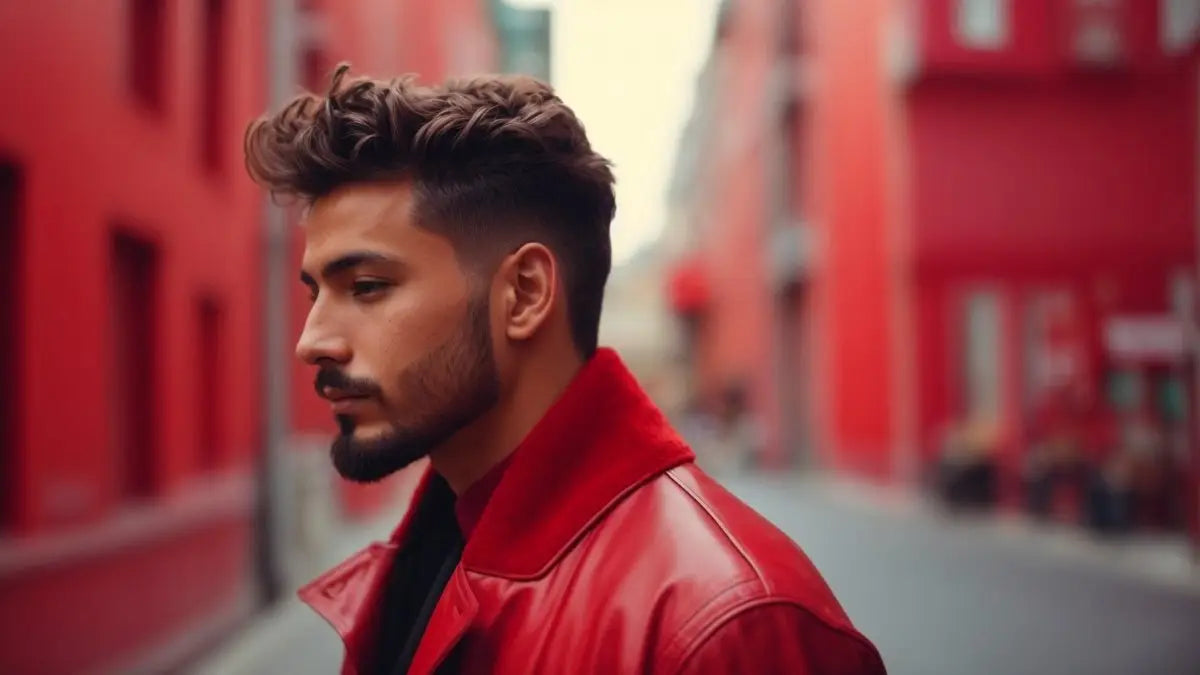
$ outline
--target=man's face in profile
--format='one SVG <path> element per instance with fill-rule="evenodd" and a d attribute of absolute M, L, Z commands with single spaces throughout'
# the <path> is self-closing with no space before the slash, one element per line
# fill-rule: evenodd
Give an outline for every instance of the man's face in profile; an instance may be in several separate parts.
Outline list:
<path fill-rule="evenodd" d="M 462 268 L 449 239 L 414 224 L 412 190 L 407 184 L 393 182 L 346 186 L 316 201 L 307 218 L 301 276 L 314 298 L 296 351 L 300 360 L 317 367 L 315 385 L 318 394 L 329 401 L 341 432 L 332 445 L 332 458 L 340 475 L 359 482 L 376 481 L 418 460 L 490 409 L 500 396 L 492 342 L 487 284 L 472 283 Z"/>

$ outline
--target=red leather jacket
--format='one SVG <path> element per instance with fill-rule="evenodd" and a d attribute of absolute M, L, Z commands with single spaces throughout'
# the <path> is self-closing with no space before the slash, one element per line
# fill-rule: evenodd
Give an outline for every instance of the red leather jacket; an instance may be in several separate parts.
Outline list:
<path fill-rule="evenodd" d="M 792 675 L 874 675 L 886 672 L 876 649 L 854 628 L 814 566 L 790 539 L 696 468 L 693 456 L 612 351 L 600 350 L 516 451 L 466 544 L 463 554 L 431 617 L 409 672 L 424 675 L 446 668 L 465 673 L 608 675 L 624 673 L 786 673 Z M 404 545 L 407 522 L 402 522 L 390 542 L 372 545 L 300 590 L 301 597 L 332 624 L 347 645 L 343 673 L 372 673 L 378 599 L 395 551 Z"/>

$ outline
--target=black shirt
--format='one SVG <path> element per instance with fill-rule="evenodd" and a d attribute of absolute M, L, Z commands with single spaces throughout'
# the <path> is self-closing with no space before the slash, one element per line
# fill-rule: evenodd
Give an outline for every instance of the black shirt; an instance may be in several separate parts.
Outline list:
<path fill-rule="evenodd" d="M 463 540 L 454 511 L 455 495 L 443 479 L 435 475 L 419 504 L 401 550 L 396 556 L 387 581 L 380 610 L 379 632 L 377 636 L 374 672 L 384 675 L 404 675 L 407 671 L 435 606 L 461 556 Z"/>

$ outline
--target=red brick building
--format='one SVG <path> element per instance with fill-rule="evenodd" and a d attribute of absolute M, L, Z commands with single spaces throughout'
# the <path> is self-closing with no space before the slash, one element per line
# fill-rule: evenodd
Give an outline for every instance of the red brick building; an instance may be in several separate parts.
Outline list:
<path fill-rule="evenodd" d="M 699 95 L 710 122 L 705 133 L 687 140 L 699 146 L 695 186 L 681 195 L 694 243 L 675 283 L 692 322 L 695 381 L 710 397 L 730 380 L 744 380 L 767 427 L 767 463 L 810 460 L 881 480 L 913 480 L 936 460 L 947 426 L 981 418 L 993 425 L 1009 499 L 1035 433 L 1036 413 L 1050 390 L 1071 382 L 1101 400 L 1135 382 L 1149 402 L 1151 389 L 1186 409 L 1192 366 L 1181 337 L 1196 273 L 1197 13 L 1175 2 L 1000 2 L 996 0 L 859 1 L 727 2 L 708 78 Z"/>
<path fill-rule="evenodd" d="M 9 96 L 0 116 L 0 493 L 0 673 L 43 673 L 163 671 L 243 618 L 255 605 L 255 458 L 261 451 L 262 194 L 243 175 L 240 140 L 244 125 L 267 108 L 268 3 L 218 0 L 92 2 L 0 3 L 0 83 Z M 491 67 L 495 42 L 485 1 L 438 1 L 305 2 L 299 68 L 320 89 L 336 60 L 351 60 L 360 71 L 385 74 L 419 70 L 426 78 Z M 329 431 L 328 413 L 314 402 L 308 374 L 296 372 L 293 425 L 298 434 Z M 298 328 L 304 305 L 297 293 L 293 314 Z"/>

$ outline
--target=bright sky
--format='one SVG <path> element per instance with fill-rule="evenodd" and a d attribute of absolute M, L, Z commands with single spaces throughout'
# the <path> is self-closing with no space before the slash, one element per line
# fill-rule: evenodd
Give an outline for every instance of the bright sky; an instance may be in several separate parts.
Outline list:
<path fill-rule="evenodd" d="M 691 111 L 695 77 L 709 49 L 718 0 L 508 0 L 513 5 L 552 6 L 552 80 L 559 94 L 584 122 L 593 147 L 615 163 L 618 211 L 612 229 L 614 264 L 620 264 L 658 236 L 665 222 L 665 199 L 679 134 Z"/>

